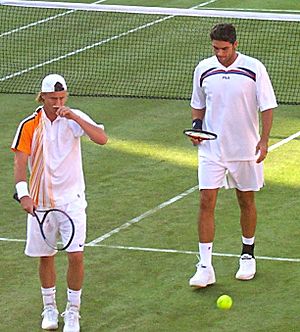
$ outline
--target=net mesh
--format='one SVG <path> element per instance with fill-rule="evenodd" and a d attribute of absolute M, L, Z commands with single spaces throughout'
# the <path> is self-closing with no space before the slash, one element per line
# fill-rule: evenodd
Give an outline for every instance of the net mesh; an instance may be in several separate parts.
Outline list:
<path fill-rule="evenodd" d="M 213 25 L 222 22 L 233 23 L 237 29 L 240 52 L 257 58 L 265 64 L 272 80 L 278 102 L 284 104 L 300 104 L 300 48 L 299 44 L 300 26 L 296 16 L 296 20 L 249 19 L 239 18 L 236 13 L 233 18 L 197 16 L 176 16 L 168 14 L 156 14 L 78 10 L 70 9 L 19 7 L 0 5 L 0 55 L 2 60 L 0 64 L 0 93 L 35 93 L 40 90 L 41 78 L 50 73 L 60 73 L 67 79 L 70 94 L 81 96 L 104 96 L 175 99 L 190 99 L 192 88 L 192 78 L 194 69 L 199 61 L 212 55 L 209 33 Z"/>

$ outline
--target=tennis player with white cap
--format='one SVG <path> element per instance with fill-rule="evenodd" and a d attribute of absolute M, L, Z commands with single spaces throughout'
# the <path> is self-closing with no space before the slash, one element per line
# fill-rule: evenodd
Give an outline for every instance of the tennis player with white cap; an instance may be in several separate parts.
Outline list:
<path fill-rule="evenodd" d="M 43 79 L 42 83 L 41 92 L 45 93 L 59 91 L 63 90 L 67 91 L 67 86 L 64 78 L 61 76 L 57 74 L 50 74 Z M 55 85 L 58 83 L 60 87 L 59 89 L 58 86 Z"/>
<path fill-rule="evenodd" d="M 32 257 L 39 257 L 40 263 L 39 272 L 43 302 L 42 323 L 42 328 L 46 330 L 58 329 L 58 312 L 55 297 L 56 272 L 54 259 L 56 251 L 46 245 L 39 233 L 38 224 L 32 215 L 34 209 L 40 209 L 59 208 L 67 212 L 73 220 L 75 225 L 75 236 L 67 250 L 68 260 L 67 283 L 67 305 L 64 314 L 64 332 L 80 332 L 79 314 L 84 273 L 83 258 L 83 253 L 86 234 L 86 211 L 85 186 L 81 155 L 80 137 L 86 135 L 94 142 L 101 145 L 106 144 L 108 139 L 103 126 L 96 123 L 86 114 L 79 110 L 73 109 L 65 105 L 68 97 L 66 80 L 61 76 L 56 74 L 50 74 L 43 79 L 40 93 L 38 94 L 37 99 L 42 105 L 31 115 L 24 119 L 20 124 L 15 135 L 11 148 L 15 153 L 14 172 L 17 194 L 23 209 L 28 213 L 27 224 L 27 238 L 25 250 L 25 254 Z M 27 165 L 29 161 L 29 186 L 27 179 Z M 63 237 L 63 229 L 60 233 Z"/>

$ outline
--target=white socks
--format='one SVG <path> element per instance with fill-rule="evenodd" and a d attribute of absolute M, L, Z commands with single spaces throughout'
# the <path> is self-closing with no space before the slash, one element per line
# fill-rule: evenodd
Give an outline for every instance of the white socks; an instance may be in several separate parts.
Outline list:
<path fill-rule="evenodd" d="M 246 245 L 253 245 L 255 240 L 255 237 L 249 238 L 245 238 L 243 235 L 242 238 L 242 243 Z"/>
<path fill-rule="evenodd" d="M 56 303 L 55 296 L 56 292 L 56 288 L 55 286 L 50 288 L 45 288 L 41 287 L 41 291 L 43 300 L 43 303 L 44 307 L 47 306 L 51 305 L 55 307 L 56 307 Z"/>
<path fill-rule="evenodd" d="M 56 292 L 56 288 L 55 286 L 50 288 L 45 288 L 41 287 L 41 291 L 43 300 L 43 303 L 44 307 L 50 305 L 55 307 L 56 309 L 56 302 L 55 298 Z M 78 311 L 80 308 L 81 300 L 81 296 L 82 290 L 76 291 L 72 290 L 68 288 L 67 290 L 67 294 L 68 306 L 76 308 Z"/>
<path fill-rule="evenodd" d="M 81 300 L 81 296 L 82 290 L 77 290 L 79 291 L 72 290 L 68 288 L 67 291 L 67 295 L 68 303 L 69 307 L 75 307 L 78 311 L 80 308 Z"/>
<path fill-rule="evenodd" d="M 203 266 L 208 267 L 212 266 L 212 251 L 213 243 L 199 243 L 199 244 L 200 264 Z"/>
<path fill-rule="evenodd" d="M 199 244 L 200 264 L 203 266 L 208 267 L 212 266 L 212 251 L 213 243 L 199 243 Z M 256 237 L 249 238 L 245 238 L 243 235 L 242 238 L 242 243 L 250 246 L 254 244 L 255 238 Z"/>

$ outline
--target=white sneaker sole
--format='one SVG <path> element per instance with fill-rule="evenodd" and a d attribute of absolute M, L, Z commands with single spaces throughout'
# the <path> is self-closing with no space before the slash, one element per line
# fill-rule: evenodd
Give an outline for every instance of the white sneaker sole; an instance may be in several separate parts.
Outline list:
<path fill-rule="evenodd" d="M 216 281 L 205 284 L 191 284 L 190 282 L 190 286 L 196 288 L 207 288 L 205 287 L 210 286 L 214 284 L 215 282 Z"/>
<path fill-rule="evenodd" d="M 255 274 L 251 275 L 236 275 L 236 279 L 240 280 L 244 280 L 244 281 L 253 279 L 255 275 Z"/>
<path fill-rule="evenodd" d="M 43 327 L 42 325 L 42 329 L 45 330 L 52 331 L 50 330 L 54 331 L 52 330 L 57 330 L 58 328 L 58 324 L 54 325 L 55 324 Z"/>
<path fill-rule="evenodd" d="M 216 281 L 215 277 L 211 278 L 207 283 L 196 282 L 198 281 L 193 281 L 191 282 L 190 280 L 189 284 L 191 287 L 200 288 L 204 288 L 208 286 L 213 285 Z"/>

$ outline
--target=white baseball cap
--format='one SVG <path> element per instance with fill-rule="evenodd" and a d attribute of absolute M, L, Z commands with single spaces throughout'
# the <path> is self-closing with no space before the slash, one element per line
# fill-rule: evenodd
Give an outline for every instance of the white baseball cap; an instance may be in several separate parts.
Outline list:
<path fill-rule="evenodd" d="M 50 74 L 45 77 L 42 82 L 41 92 L 51 92 L 67 90 L 67 86 L 64 78 L 61 76 L 57 74 Z M 57 82 L 60 85 L 58 86 L 57 87 Z"/>

